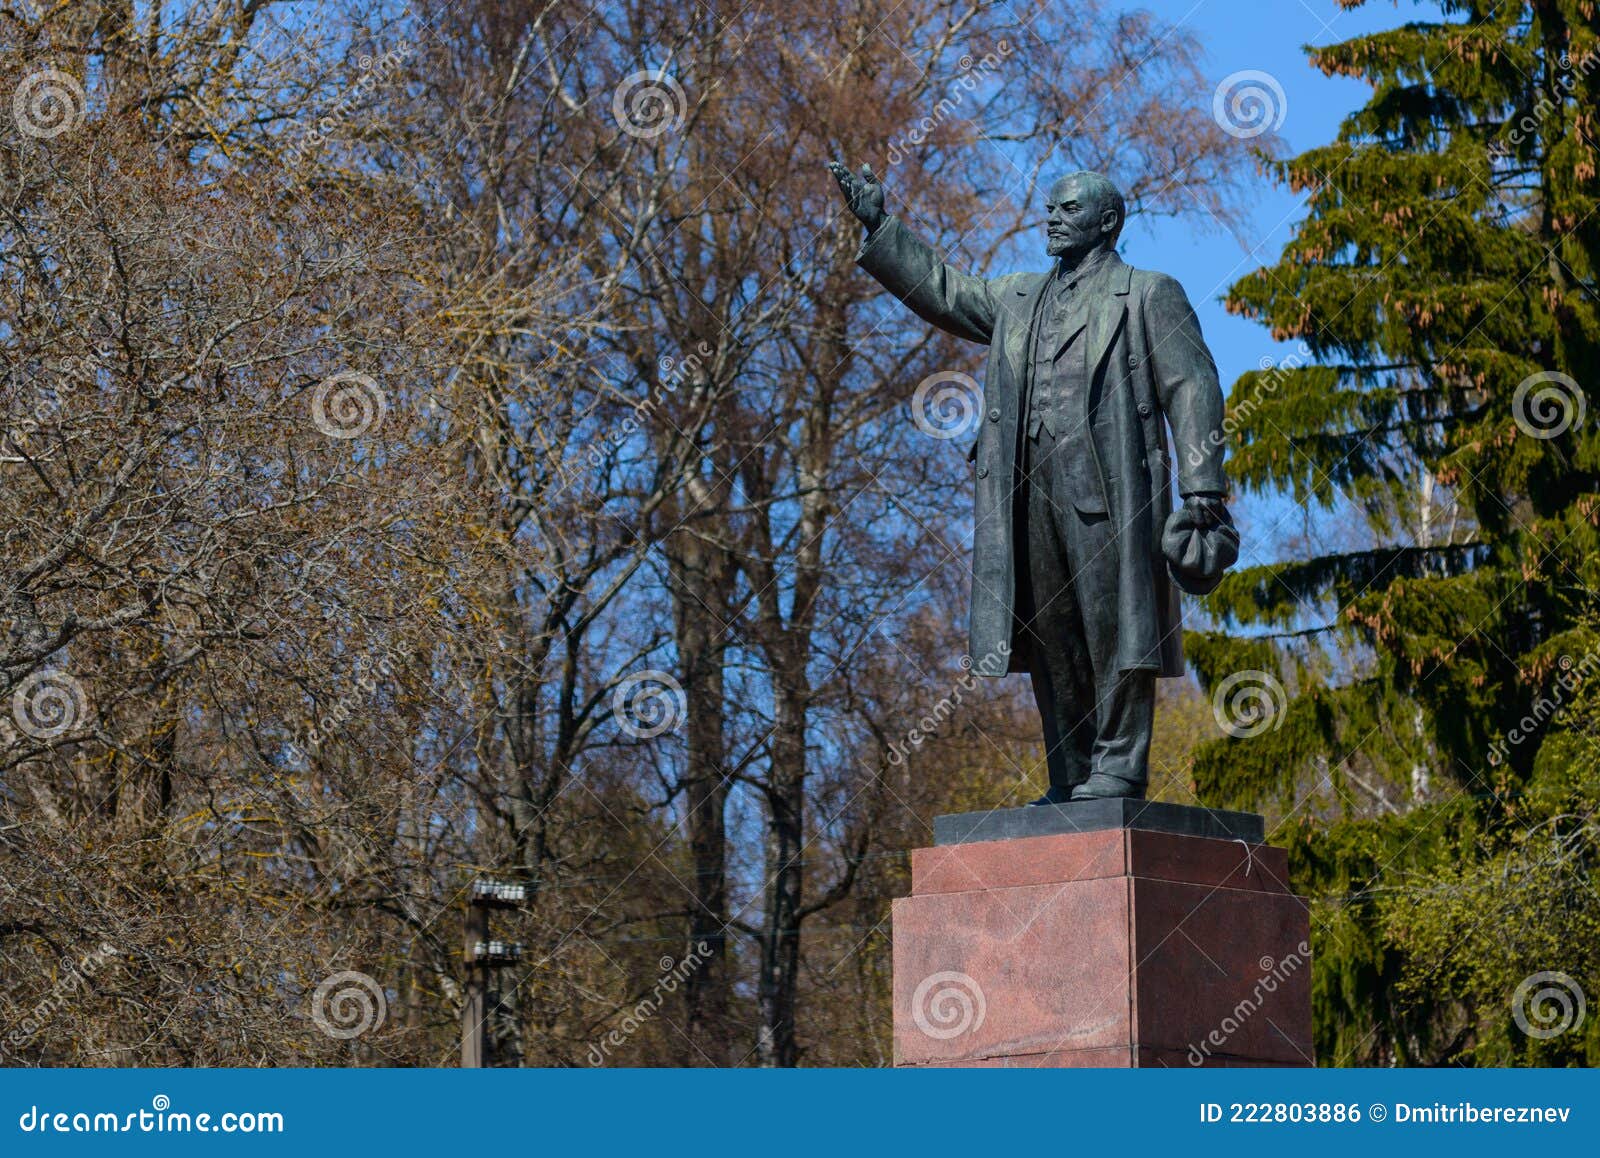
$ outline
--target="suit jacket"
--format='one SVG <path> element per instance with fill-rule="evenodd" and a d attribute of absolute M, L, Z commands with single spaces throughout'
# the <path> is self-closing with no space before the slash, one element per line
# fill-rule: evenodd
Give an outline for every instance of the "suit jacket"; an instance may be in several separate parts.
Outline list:
<path fill-rule="evenodd" d="M 1087 409 L 1095 467 L 1102 479 L 1116 532 L 1120 580 L 1115 607 L 1085 610 L 1117 616 L 1118 670 L 1151 669 L 1169 677 L 1183 674 L 1179 593 L 1169 579 L 1159 540 L 1172 504 L 1173 450 L 1177 451 L 1179 493 L 1223 492 L 1223 401 L 1214 364 L 1186 296 L 1175 278 L 1127 266 L 1114 253 L 1100 274 L 1085 333 L 1090 385 L 1077 402 Z M 865 240 L 857 262 L 921 318 L 957 336 L 992 346 L 984 377 L 984 406 L 975 453 L 977 468 L 969 650 L 976 668 L 995 675 L 1027 668 L 1015 619 L 1018 554 L 1014 505 L 1025 394 L 1030 320 L 1049 275 L 1025 272 L 986 280 L 951 268 L 896 217 L 890 217 Z"/>

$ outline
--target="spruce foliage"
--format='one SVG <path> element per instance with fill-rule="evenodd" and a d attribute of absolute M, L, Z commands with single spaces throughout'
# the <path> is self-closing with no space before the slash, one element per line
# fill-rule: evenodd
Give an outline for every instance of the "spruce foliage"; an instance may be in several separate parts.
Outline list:
<path fill-rule="evenodd" d="M 1237 570 L 1205 603 L 1223 630 L 1190 633 L 1190 658 L 1224 718 L 1227 680 L 1247 672 L 1268 686 L 1246 727 L 1197 751 L 1196 787 L 1208 804 L 1264 809 L 1291 848 L 1298 890 L 1312 896 L 1319 1064 L 1557 1064 L 1600 1060 L 1600 1009 L 1559 1035 L 1530 1034 L 1518 1020 L 1519 984 L 1535 972 L 1559 972 L 1600 1003 L 1593 937 L 1600 905 L 1591 876 L 1600 780 L 1600 729 L 1592 705 L 1600 678 L 1600 177 L 1600 6 L 1591 0 L 1443 1 L 1443 17 L 1307 51 L 1323 72 L 1366 79 L 1373 93 L 1330 144 L 1268 163 L 1274 177 L 1308 198 L 1307 216 L 1276 262 L 1237 281 L 1226 302 L 1301 353 L 1242 377 L 1230 391 L 1230 479 L 1241 491 L 1290 497 L 1308 511 L 1319 547 Z"/>

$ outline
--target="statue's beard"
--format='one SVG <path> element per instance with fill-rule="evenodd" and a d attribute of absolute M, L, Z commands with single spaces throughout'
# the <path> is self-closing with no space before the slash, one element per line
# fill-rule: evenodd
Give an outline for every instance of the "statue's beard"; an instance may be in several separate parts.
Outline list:
<path fill-rule="evenodd" d="M 1047 254 L 1052 257 L 1065 259 L 1069 261 L 1080 260 L 1093 250 L 1094 244 L 1092 240 L 1082 240 L 1064 236 L 1049 236 L 1047 240 Z"/>

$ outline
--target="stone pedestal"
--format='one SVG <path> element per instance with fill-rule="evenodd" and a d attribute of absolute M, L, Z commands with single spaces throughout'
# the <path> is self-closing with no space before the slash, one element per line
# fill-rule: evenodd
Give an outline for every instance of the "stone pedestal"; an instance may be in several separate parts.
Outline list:
<path fill-rule="evenodd" d="M 1306 1066 L 1312 1064 L 1308 906 L 1289 888 L 1284 851 L 1264 845 L 1260 816 L 1139 801 L 1107 800 L 940 817 L 935 824 L 936 846 L 912 852 L 912 895 L 893 902 L 894 1058 L 900 1066 Z"/>

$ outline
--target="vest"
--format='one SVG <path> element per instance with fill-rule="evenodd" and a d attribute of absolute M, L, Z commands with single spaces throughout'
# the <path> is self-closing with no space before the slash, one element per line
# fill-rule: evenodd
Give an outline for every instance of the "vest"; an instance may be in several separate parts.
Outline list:
<path fill-rule="evenodd" d="M 1094 290 L 1096 270 L 1064 281 L 1056 274 L 1039 299 L 1032 325 L 1028 371 L 1028 406 L 1025 433 L 1032 440 L 1045 433 L 1057 443 L 1054 453 L 1065 457 L 1058 477 L 1065 477 L 1071 502 L 1083 513 L 1105 513 L 1107 509 L 1088 424 L 1087 397 L 1089 389 L 1085 328 L 1088 320 L 1088 297 Z"/>

